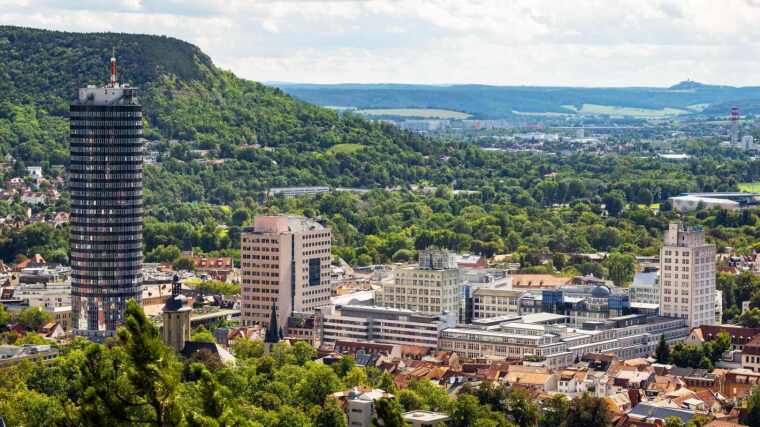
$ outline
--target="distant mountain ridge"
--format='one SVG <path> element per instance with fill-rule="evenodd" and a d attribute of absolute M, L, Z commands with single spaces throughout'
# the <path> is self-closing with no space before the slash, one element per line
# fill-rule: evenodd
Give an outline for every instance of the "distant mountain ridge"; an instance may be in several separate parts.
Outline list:
<path fill-rule="evenodd" d="M 443 85 L 387 84 L 319 84 L 277 83 L 273 85 L 302 100 L 321 105 L 352 107 L 363 109 L 384 108 L 428 108 L 447 109 L 469 113 L 478 118 L 497 118 L 510 117 L 520 113 L 552 113 L 579 114 L 585 105 L 610 107 L 614 114 L 624 114 L 626 109 L 667 110 L 682 114 L 727 114 L 731 107 L 736 105 L 745 113 L 760 113 L 760 87 L 737 87 L 705 84 L 687 80 L 666 88 L 644 87 L 599 88 L 547 86 L 496 86 L 472 84 Z"/>

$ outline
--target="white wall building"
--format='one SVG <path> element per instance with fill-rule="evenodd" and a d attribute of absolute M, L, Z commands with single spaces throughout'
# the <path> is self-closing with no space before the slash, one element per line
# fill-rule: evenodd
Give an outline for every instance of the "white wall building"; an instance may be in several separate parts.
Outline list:
<path fill-rule="evenodd" d="M 420 261 L 418 266 L 396 270 L 393 282 L 383 284 L 382 291 L 377 293 L 378 306 L 406 309 L 424 314 L 437 315 L 444 313 L 459 313 L 461 299 L 460 278 L 459 271 L 456 267 L 454 255 L 444 250 L 426 250 L 420 252 Z"/>
<path fill-rule="evenodd" d="M 715 258 L 716 250 L 715 245 L 706 243 L 703 229 L 695 227 L 688 228 L 676 223 L 671 223 L 665 237 L 665 241 L 660 253 L 661 267 L 660 314 L 664 316 L 684 318 L 688 321 L 689 327 L 715 324 Z"/>
<path fill-rule="evenodd" d="M 338 340 L 359 341 L 368 341 L 391 344 L 436 348 L 438 344 L 438 337 L 441 329 L 455 324 L 455 313 L 450 314 L 448 319 L 437 315 L 426 315 L 403 309 L 363 306 L 336 306 L 324 307 L 319 310 L 321 315 L 322 343 L 333 343 Z"/>
<path fill-rule="evenodd" d="M 659 271 L 650 271 L 648 272 L 640 272 L 635 274 L 632 284 L 629 286 L 628 290 L 631 303 L 635 303 L 660 304 L 660 275 Z"/>

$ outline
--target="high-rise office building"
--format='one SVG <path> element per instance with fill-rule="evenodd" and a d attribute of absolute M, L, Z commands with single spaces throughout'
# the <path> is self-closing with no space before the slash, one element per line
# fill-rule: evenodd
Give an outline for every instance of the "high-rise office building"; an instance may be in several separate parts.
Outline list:
<path fill-rule="evenodd" d="M 256 216 L 252 227 L 245 227 L 241 237 L 242 304 L 242 322 L 246 325 L 257 324 L 268 324 L 273 304 L 276 310 L 278 323 L 286 326 L 288 317 L 295 312 L 311 312 L 318 307 L 330 304 L 331 231 L 315 221 L 304 217 L 290 216 Z"/>
<path fill-rule="evenodd" d="M 93 337 L 110 335 L 122 320 L 128 299 L 140 300 L 142 279 L 142 167 L 143 163 L 142 130 L 142 108 L 136 97 L 136 89 L 116 82 L 116 59 L 111 57 L 111 79 L 103 88 L 90 85 L 79 90 L 78 100 L 70 106 L 70 152 L 69 183 L 71 198 L 70 258 L 72 269 L 72 324 L 77 333 Z"/>
<path fill-rule="evenodd" d="M 665 237 L 664 244 L 660 252 L 660 313 L 664 316 L 686 318 L 690 327 L 705 325 L 715 324 L 715 295 L 716 283 L 715 262 L 716 249 L 715 245 L 706 243 L 703 229 L 699 227 L 686 227 L 677 223 L 671 223 Z"/>
<path fill-rule="evenodd" d="M 445 250 L 431 249 L 420 251 L 418 266 L 397 269 L 394 273 L 394 281 L 383 285 L 382 291 L 376 296 L 378 305 L 388 307 L 404 309 L 430 315 L 452 314 L 457 317 L 461 304 L 461 284 L 460 275 L 453 254 Z"/>

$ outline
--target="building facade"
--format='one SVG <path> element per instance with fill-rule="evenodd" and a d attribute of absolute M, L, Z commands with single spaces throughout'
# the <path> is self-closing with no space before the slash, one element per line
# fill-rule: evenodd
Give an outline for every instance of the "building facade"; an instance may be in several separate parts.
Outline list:
<path fill-rule="evenodd" d="M 321 309 L 322 343 L 333 343 L 340 340 L 363 341 L 433 348 L 437 348 L 439 331 L 447 326 L 453 326 L 455 320 L 452 314 L 448 320 L 436 315 L 428 315 L 412 312 L 408 310 L 379 307 L 359 306 L 332 306 Z"/>
<path fill-rule="evenodd" d="M 275 304 L 279 325 L 285 325 L 289 316 L 295 312 L 303 313 L 312 312 L 318 307 L 328 305 L 330 301 L 331 230 L 314 221 L 304 217 L 288 216 L 259 216 L 254 219 L 254 225 L 244 229 L 241 237 L 242 319 L 243 325 L 268 324 L 272 305 Z"/>
<path fill-rule="evenodd" d="M 653 271 L 647 271 L 639 272 L 634 275 L 633 283 L 629 286 L 628 290 L 631 303 L 660 304 L 660 293 L 659 270 L 655 270 Z"/>
<path fill-rule="evenodd" d="M 516 315 L 520 313 L 520 296 L 526 292 L 523 290 L 514 289 L 508 286 L 482 286 L 478 287 L 472 291 L 472 319 L 482 319 L 508 315 Z"/>
<path fill-rule="evenodd" d="M 505 323 L 496 328 L 467 328 L 459 327 L 443 329 L 439 341 L 439 350 L 452 351 L 469 358 L 525 359 L 538 361 L 551 369 L 563 368 L 572 364 L 586 353 L 614 353 L 617 357 L 626 359 L 647 356 L 655 350 L 661 335 L 670 343 L 682 340 L 689 332 L 685 319 L 642 315 L 629 315 L 608 319 L 602 322 L 590 322 L 577 329 L 558 324 L 543 325 L 518 321 Z"/>
<path fill-rule="evenodd" d="M 143 245 L 142 239 L 143 211 L 142 189 L 143 181 L 142 108 L 137 99 L 136 89 L 116 82 L 116 58 L 111 58 L 112 69 L 111 80 L 105 87 L 90 86 L 80 89 L 78 99 L 70 108 L 70 146 L 69 183 L 71 198 L 70 258 L 72 269 L 72 322 L 77 333 L 90 336 L 110 335 L 123 320 L 127 301 L 131 299 L 139 301 L 141 296 Z"/>
<path fill-rule="evenodd" d="M 456 266 L 454 255 L 444 250 L 425 250 L 420 252 L 419 265 L 415 267 L 405 268 L 395 271 L 395 276 L 393 282 L 383 284 L 382 292 L 377 293 L 378 305 L 389 307 L 409 310 L 429 315 L 438 315 L 446 313 L 459 313 L 461 307 L 460 282 L 459 271 Z"/>
<path fill-rule="evenodd" d="M 665 237 L 665 241 L 660 253 L 661 266 L 660 271 L 660 313 L 664 316 L 686 318 L 690 327 L 715 324 L 715 258 L 716 250 L 715 245 L 706 243 L 703 229 L 698 227 L 688 228 L 678 223 L 671 223 Z"/>

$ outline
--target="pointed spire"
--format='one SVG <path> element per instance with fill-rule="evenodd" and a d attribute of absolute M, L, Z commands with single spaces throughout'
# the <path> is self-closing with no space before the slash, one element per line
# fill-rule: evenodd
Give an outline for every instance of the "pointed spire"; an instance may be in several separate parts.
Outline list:
<path fill-rule="evenodd" d="M 275 343 L 279 342 L 281 338 L 279 329 L 277 323 L 276 307 L 273 303 L 271 312 L 270 321 L 266 331 L 265 336 L 264 343 Z"/>

